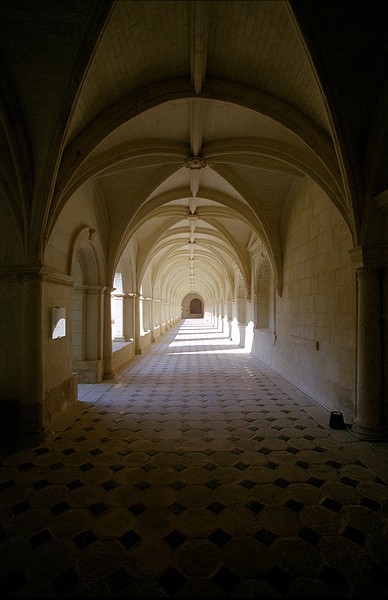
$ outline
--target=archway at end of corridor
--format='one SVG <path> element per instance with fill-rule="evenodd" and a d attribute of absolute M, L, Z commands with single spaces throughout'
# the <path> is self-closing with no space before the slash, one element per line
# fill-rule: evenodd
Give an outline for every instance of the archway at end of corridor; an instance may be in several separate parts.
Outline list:
<path fill-rule="evenodd" d="M 199 294 L 193 293 L 188 293 L 184 298 L 182 302 L 182 318 L 204 318 L 204 304 L 203 300 Z"/>

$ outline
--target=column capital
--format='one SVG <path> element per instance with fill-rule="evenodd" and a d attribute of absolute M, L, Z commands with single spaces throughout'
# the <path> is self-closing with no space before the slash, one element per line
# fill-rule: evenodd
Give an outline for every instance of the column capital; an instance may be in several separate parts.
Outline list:
<path fill-rule="evenodd" d="M 274 286 L 277 294 L 280 297 L 282 297 L 283 287 L 283 282 L 281 281 L 277 281 Z"/>
<path fill-rule="evenodd" d="M 376 203 L 377 208 L 378 208 L 384 211 L 388 211 L 388 189 L 373 197 Z"/>
<path fill-rule="evenodd" d="M 83 289 L 86 293 L 91 295 L 94 294 L 98 294 L 102 295 L 106 294 L 106 295 L 110 294 L 110 293 L 109 289 L 104 286 L 94 285 L 84 285 L 80 286 L 77 286 L 78 289 Z"/>
<path fill-rule="evenodd" d="M 377 270 L 383 267 L 385 263 L 384 256 L 384 247 L 381 245 L 377 245 L 372 247 L 360 246 L 353 248 L 349 251 L 349 255 L 353 266 L 356 270 L 363 269 Z"/>
<path fill-rule="evenodd" d="M 73 285 L 73 278 L 63 273 L 56 272 L 55 270 L 41 263 L 28 264 L 16 265 L 0 269 L 0 280 L 11 281 L 16 281 L 39 280 L 71 286 Z"/>

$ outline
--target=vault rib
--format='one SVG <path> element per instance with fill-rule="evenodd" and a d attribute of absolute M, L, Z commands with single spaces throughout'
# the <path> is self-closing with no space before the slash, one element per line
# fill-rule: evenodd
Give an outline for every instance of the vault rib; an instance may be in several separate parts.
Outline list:
<path fill-rule="evenodd" d="M 205 79 L 208 42 L 208 15 L 205 3 L 196 1 L 192 3 L 191 8 L 191 56 L 190 54 L 191 78 L 195 91 L 198 95 L 202 88 L 203 83 Z"/>

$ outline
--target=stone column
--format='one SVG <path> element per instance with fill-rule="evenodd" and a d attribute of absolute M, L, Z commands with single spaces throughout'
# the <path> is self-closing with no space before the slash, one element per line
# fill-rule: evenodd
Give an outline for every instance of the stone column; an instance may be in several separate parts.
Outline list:
<path fill-rule="evenodd" d="M 383 436 L 382 383 L 382 372 L 381 363 L 382 353 L 381 342 L 380 265 L 376 256 L 370 251 L 359 247 L 350 252 L 351 257 L 357 273 L 357 328 L 356 405 L 355 418 L 352 428 L 355 434 L 364 439 L 376 439 Z"/>
<path fill-rule="evenodd" d="M 130 293 L 131 307 L 131 336 L 134 342 L 135 342 L 136 336 L 136 294 L 132 293 Z"/>
<path fill-rule="evenodd" d="M 222 333 L 224 332 L 225 328 L 225 310 L 224 303 L 220 303 L 220 328 Z"/>
<path fill-rule="evenodd" d="M 142 315 L 141 304 L 142 300 L 139 294 L 135 294 L 135 303 L 134 301 L 135 306 L 135 354 L 142 354 L 141 340 L 142 324 Z"/>
<path fill-rule="evenodd" d="M 20 431 L 23 442 L 28 443 L 40 443 L 45 437 L 46 428 L 45 424 L 44 403 L 45 392 L 44 388 L 43 321 L 43 280 L 40 265 L 37 269 L 22 273 L 23 281 L 22 328 L 21 356 L 22 360 Z"/>
<path fill-rule="evenodd" d="M 155 342 L 156 341 L 155 334 L 155 317 L 154 313 L 155 307 L 155 303 L 153 298 L 149 298 L 149 320 L 151 336 L 151 342 Z"/>
<path fill-rule="evenodd" d="M 242 297 L 238 297 L 236 300 L 237 313 L 237 317 L 239 333 L 239 345 L 244 348 L 245 344 L 246 324 L 246 299 Z"/>
<path fill-rule="evenodd" d="M 374 198 L 376 203 L 377 208 L 381 211 L 381 216 L 383 251 L 384 266 L 382 270 L 382 292 L 381 297 L 382 309 L 381 321 L 382 343 L 382 381 L 383 405 L 388 408 L 388 189 Z M 384 422 L 384 432 L 388 436 L 388 409 L 386 409 L 383 416 Z"/>
<path fill-rule="evenodd" d="M 105 288 L 104 293 L 104 308 L 103 331 L 103 379 L 110 379 L 114 377 L 112 355 L 112 329 L 111 306 L 111 293 L 114 288 Z"/>
<path fill-rule="evenodd" d="M 169 330 L 171 327 L 171 303 L 166 301 L 165 307 L 166 309 L 166 330 Z"/>
<path fill-rule="evenodd" d="M 226 312 L 228 331 L 228 339 L 232 341 L 232 328 L 233 312 L 233 308 L 232 299 L 231 301 L 230 299 L 226 301 Z"/>

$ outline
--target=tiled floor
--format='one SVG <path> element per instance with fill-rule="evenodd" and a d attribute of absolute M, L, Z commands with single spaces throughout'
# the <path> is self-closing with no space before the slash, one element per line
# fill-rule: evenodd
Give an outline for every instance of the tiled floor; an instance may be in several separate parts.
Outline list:
<path fill-rule="evenodd" d="M 164 335 L 144 356 L 137 357 L 110 383 L 80 386 L 79 400 L 46 446 L 2 454 L 1 467 L 0 591 L 7 597 L 126 598 L 218 598 L 224 597 L 271 598 L 293 597 L 334 598 L 388 597 L 388 443 L 361 441 L 348 430 L 330 429 L 328 412 L 202 320 L 187 320 Z"/>

